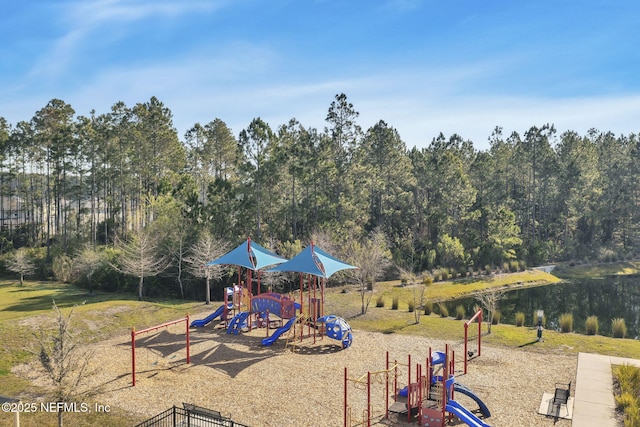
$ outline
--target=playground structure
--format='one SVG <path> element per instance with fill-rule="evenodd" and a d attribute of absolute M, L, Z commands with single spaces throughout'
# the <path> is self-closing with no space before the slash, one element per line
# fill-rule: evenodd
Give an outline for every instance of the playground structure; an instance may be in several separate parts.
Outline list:
<path fill-rule="evenodd" d="M 183 318 L 179 319 L 154 326 L 138 331 L 133 328 L 131 330 L 131 352 L 132 374 L 132 386 L 136 386 L 136 336 L 140 335 L 163 328 L 168 328 L 169 326 L 185 322 L 186 338 L 186 363 L 190 365 L 190 342 L 189 319 L 189 315 L 187 315 Z"/>
<path fill-rule="evenodd" d="M 318 336 L 322 337 L 325 332 L 328 337 L 341 341 L 343 350 L 352 344 L 352 335 L 351 328 L 345 320 L 335 316 L 325 316 L 324 311 L 325 289 L 327 279 L 336 272 L 347 269 L 357 269 L 357 267 L 347 264 L 330 255 L 317 247 L 312 243 L 290 260 L 267 270 L 267 272 L 299 272 L 300 288 L 300 312 L 306 316 L 307 336 L 313 336 L 314 345 Z M 304 274 L 307 274 L 307 297 L 305 306 L 304 287 Z M 304 337 L 304 326 L 299 333 L 300 342 Z"/>
<path fill-rule="evenodd" d="M 248 293 L 248 302 L 244 305 L 248 310 L 238 312 L 229 322 L 227 326 L 227 333 L 237 335 L 243 330 L 251 330 L 255 327 L 261 327 L 266 329 L 266 336 L 261 342 L 263 346 L 270 346 L 280 337 L 288 331 L 287 346 L 294 340 L 302 341 L 305 337 L 304 330 L 306 325 L 307 331 L 306 337 L 313 337 L 314 345 L 318 336 L 322 337 L 325 334 L 330 338 L 340 341 L 343 348 L 347 348 L 351 345 L 353 338 L 351 328 L 345 320 L 334 315 L 316 317 L 323 312 L 323 300 L 309 295 L 316 290 L 310 289 L 308 293 L 307 304 L 309 314 L 302 311 L 305 305 L 304 296 L 301 296 L 301 302 L 297 302 L 286 295 L 270 292 L 254 296 Z M 297 325 L 301 326 L 296 330 Z"/>
<path fill-rule="evenodd" d="M 358 267 L 344 263 L 311 244 L 289 261 L 248 240 L 221 257 L 208 263 L 207 265 L 234 265 L 238 267 L 238 284 L 231 288 L 225 288 L 225 303 L 208 316 L 194 321 L 191 327 L 203 327 L 219 317 L 224 321 L 227 333 L 238 335 L 243 330 L 251 330 L 255 327 L 266 327 L 266 338 L 262 341 L 262 345 L 272 345 L 278 337 L 289 331 L 288 342 L 297 337 L 301 342 L 305 337 L 304 329 L 306 325 L 307 331 L 306 337 L 313 337 L 314 345 L 318 336 L 323 337 L 325 331 L 329 337 L 340 341 L 343 349 L 349 347 L 353 339 L 351 328 L 345 320 L 334 316 L 324 316 L 324 293 L 326 281 L 333 273 L 345 269 L 354 269 Z M 283 295 L 271 292 L 261 293 L 260 278 L 263 272 L 299 272 L 299 302 L 290 295 Z M 241 280 L 242 267 L 246 268 L 246 282 Z M 254 272 L 257 277 L 257 284 L 254 294 L 253 277 Z M 276 329 L 271 336 L 270 329 Z M 305 284 L 307 292 L 305 297 Z M 295 328 L 300 323 L 300 328 Z"/>
<path fill-rule="evenodd" d="M 473 391 L 455 381 L 455 354 L 446 345 L 445 352 L 432 352 L 430 347 L 424 366 L 417 362 L 415 369 L 415 376 L 412 380 L 412 364 L 410 354 L 406 365 L 395 361 L 392 364 L 387 351 L 386 356 L 386 369 L 368 373 L 358 378 L 349 378 L 346 366 L 344 370 L 344 427 L 363 426 L 370 427 L 373 419 L 399 419 L 405 416 L 408 423 L 416 418 L 420 427 L 444 427 L 448 413 L 449 421 L 454 416 L 471 427 L 491 427 L 454 399 L 454 392 L 458 392 L 472 398 L 477 404 L 484 417 L 490 417 L 490 411 L 484 403 Z M 355 419 L 353 407 L 349 405 L 348 392 L 350 382 L 356 388 L 366 390 L 366 409 L 362 410 L 361 419 Z M 374 395 L 373 386 L 383 384 L 384 388 L 383 395 Z M 404 376 L 401 371 L 406 368 L 407 385 L 400 389 L 399 381 Z"/>

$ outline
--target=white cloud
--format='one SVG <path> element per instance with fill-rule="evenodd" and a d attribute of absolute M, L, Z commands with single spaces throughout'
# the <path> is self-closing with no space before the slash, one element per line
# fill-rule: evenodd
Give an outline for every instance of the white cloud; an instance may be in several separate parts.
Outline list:
<path fill-rule="evenodd" d="M 639 133 L 640 95 L 561 98 L 534 96 L 524 92 L 520 95 L 505 95 L 491 90 L 484 82 L 497 74 L 507 60 L 487 61 L 454 68 L 413 68 L 397 69 L 393 72 L 374 70 L 357 77 L 336 73 L 327 77 L 309 76 L 293 76 L 279 72 L 286 67 L 281 54 L 264 45 L 231 43 L 225 46 L 207 47 L 193 46 L 191 51 L 183 56 L 136 68 L 115 66 L 76 82 L 73 88 L 60 94 L 45 90 L 35 95 L 16 93 L 19 103 L 0 100 L 0 110 L 10 122 L 27 120 L 51 98 L 58 97 L 71 104 L 79 114 L 87 115 L 92 108 L 99 114 L 108 112 L 113 103 L 122 101 L 130 106 L 156 96 L 173 112 L 175 125 L 181 135 L 196 122 L 205 123 L 217 117 L 225 121 L 236 135 L 259 115 L 275 129 L 295 116 L 306 127 L 324 128 L 327 111 L 336 94 L 344 92 L 360 114 L 359 123 L 365 130 L 382 119 L 397 129 L 408 147 L 424 147 L 441 132 L 448 137 L 455 132 L 472 141 L 477 149 L 488 149 L 487 140 L 495 126 L 501 126 L 507 136 L 514 130 L 522 134 L 532 126 L 554 123 L 560 133 L 570 129 L 584 135 L 591 127 L 620 134 Z M 16 116 L 6 116 L 8 111 Z"/>

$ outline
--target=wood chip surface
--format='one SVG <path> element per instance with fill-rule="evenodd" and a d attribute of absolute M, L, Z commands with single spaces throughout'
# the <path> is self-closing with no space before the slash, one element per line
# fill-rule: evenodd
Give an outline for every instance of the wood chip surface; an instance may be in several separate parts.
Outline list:
<path fill-rule="evenodd" d="M 391 359 L 406 365 L 410 354 L 412 359 L 412 374 L 415 378 L 415 364 L 425 362 L 429 350 L 444 351 L 445 341 L 405 335 L 373 333 L 355 330 L 352 347 L 340 350 L 339 342 L 326 337 L 309 337 L 297 343 L 295 352 L 286 346 L 286 333 L 271 347 L 260 346 L 267 330 L 261 329 L 239 335 L 227 334 L 225 330 L 211 326 L 191 330 L 191 364 L 186 364 L 184 325 L 174 326 L 137 337 L 137 386 L 131 387 L 131 346 L 129 334 L 94 345 L 93 364 L 95 371 L 84 385 L 99 392 L 93 399 L 101 404 L 117 407 L 142 417 L 151 417 L 175 405 L 180 406 L 185 402 L 216 410 L 238 422 L 253 427 L 285 426 L 338 427 L 344 424 L 344 374 L 347 367 L 347 390 L 353 425 L 357 425 L 366 409 L 366 384 L 352 380 L 366 378 L 367 372 L 385 371 L 387 350 Z M 575 382 L 577 355 L 544 354 L 516 349 L 482 347 L 481 356 L 470 361 L 466 376 L 462 372 L 462 343 L 450 343 L 456 352 L 456 381 L 470 388 L 485 402 L 493 415 L 484 421 L 494 427 L 537 427 L 554 425 L 554 420 L 537 413 L 544 392 L 553 392 L 556 382 Z M 379 416 L 385 412 L 385 375 L 374 374 L 371 389 L 374 418 L 372 425 L 392 425 L 390 421 Z M 38 368 L 21 366 L 14 370 L 38 383 Z M 478 410 L 477 404 L 466 396 L 456 393 L 456 399 L 469 410 Z M 407 384 L 407 367 L 400 367 L 399 386 Z M 572 425 L 570 420 L 558 420 L 555 426 L 566 427 Z"/>

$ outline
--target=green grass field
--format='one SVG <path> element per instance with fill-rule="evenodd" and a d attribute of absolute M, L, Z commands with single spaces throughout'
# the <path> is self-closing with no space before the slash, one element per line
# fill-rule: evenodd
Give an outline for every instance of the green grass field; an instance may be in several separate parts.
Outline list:
<path fill-rule="evenodd" d="M 46 282 L 27 282 L 21 287 L 17 281 L 0 281 L 0 364 L 1 394 L 10 397 L 19 396 L 30 402 L 40 399 L 47 402 L 46 391 L 37 388 L 11 373 L 11 367 L 35 357 L 36 342 L 34 333 L 40 328 L 50 328 L 53 324 L 53 300 L 65 315 L 74 307 L 74 324 L 82 342 L 90 343 L 99 341 L 104 338 L 120 334 L 127 334 L 133 327 L 140 329 L 182 317 L 202 304 L 192 302 L 174 301 L 160 301 L 140 302 L 132 295 L 98 293 L 91 295 L 84 290 L 70 285 Z M 65 425 L 126 426 L 141 420 L 114 409 L 109 413 L 74 414 L 70 413 L 65 414 Z M 55 422 L 55 414 L 39 412 L 34 414 L 21 414 L 21 426 L 48 426 Z M 0 426 L 4 424 L 13 414 L 0 414 Z"/>
<path fill-rule="evenodd" d="M 46 392 L 11 373 L 12 366 L 35 358 L 34 350 L 36 342 L 34 332 L 53 325 L 53 299 L 65 314 L 74 307 L 74 324 L 82 342 L 89 344 L 112 336 L 128 334 L 132 327 L 140 329 L 180 318 L 189 313 L 201 313 L 211 309 L 202 303 L 171 300 L 137 301 L 134 295 L 104 293 L 88 294 L 85 290 L 69 285 L 47 282 L 27 282 L 23 287 L 16 281 L 0 280 L 0 377 L 3 395 L 21 397 L 26 400 L 46 399 Z M 345 317 L 356 331 L 354 339 L 357 339 L 357 330 L 425 336 L 458 342 L 464 338 L 464 320 L 456 320 L 452 317 L 443 318 L 435 314 L 421 315 L 417 324 L 415 314 L 408 311 L 408 304 L 424 285 L 401 286 L 399 281 L 377 283 L 365 316 L 360 314 L 361 296 L 356 287 L 349 286 L 327 289 L 325 312 Z M 640 342 L 636 340 L 544 331 L 543 342 L 536 342 L 536 330 L 531 326 L 517 327 L 513 325 L 499 324 L 492 326 L 492 333 L 482 337 L 485 345 L 512 348 L 521 348 L 527 351 L 566 353 L 588 352 L 636 358 L 640 351 Z M 484 276 L 434 283 L 425 290 L 425 300 L 442 301 L 467 295 L 479 290 L 495 287 L 539 286 L 559 282 L 559 278 L 540 271 L 528 271 L 493 277 Z M 65 415 L 66 425 L 118 426 L 135 424 L 139 420 L 114 408 L 109 414 L 69 414 Z M 21 426 L 51 425 L 52 414 L 23 414 Z M 598 267 L 597 272 L 604 274 L 636 274 L 638 265 L 626 263 L 617 266 Z M 561 270 L 565 276 L 579 276 L 588 274 L 582 266 L 579 270 Z M 381 295 L 385 303 L 385 307 L 375 307 L 376 300 Z M 399 302 L 398 310 L 392 310 L 390 304 L 395 297 Z M 4 425 L 2 417 L 12 414 L 0 414 L 0 425 Z"/>

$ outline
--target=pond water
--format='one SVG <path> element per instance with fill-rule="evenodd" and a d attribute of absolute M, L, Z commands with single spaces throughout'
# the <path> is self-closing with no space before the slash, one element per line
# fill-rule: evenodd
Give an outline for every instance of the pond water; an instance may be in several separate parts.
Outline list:
<path fill-rule="evenodd" d="M 586 317 L 597 315 L 599 322 L 599 335 L 611 335 L 611 321 L 615 318 L 625 318 L 628 336 L 637 338 L 640 334 L 640 276 L 625 276 L 621 277 L 598 279 L 582 279 L 564 283 L 531 288 L 519 289 L 507 292 L 497 305 L 502 315 L 501 323 L 515 324 L 515 313 L 523 312 L 526 318 L 525 325 L 532 326 L 535 311 L 539 309 L 544 310 L 547 329 L 559 329 L 558 322 L 559 315 L 570 312 L 573 316 L 573 328 L 575 332 L 584 333 Z M 456 305 L 463 305 L 468 313 L 473 313 L 473 307 L 479 303 L 471 297 L 446 303 L 450 313 L 455 313 Z"/>

